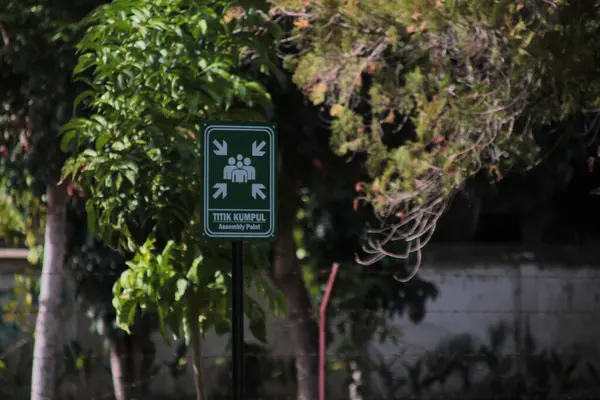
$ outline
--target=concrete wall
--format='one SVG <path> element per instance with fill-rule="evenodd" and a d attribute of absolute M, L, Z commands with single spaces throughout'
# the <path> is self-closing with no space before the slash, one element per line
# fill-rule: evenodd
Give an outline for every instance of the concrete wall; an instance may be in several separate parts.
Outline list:
<path fill-rule="evenodd" d="M 600 284 L 600 269 L 595 258 L 600 255 L 600 248 L 594 251 L 575 249 L 542 249 L 538 253 L 518 251 L 513 248 L 492 248 L 463 246 L 451 248 L 431 248 L 420 271 L 420 276 L 436 285 L 439 291 L 439 297 L 427 306 L 425 321 L 418 325 L 412 324 L 405 319 L 398 319 L 395 323 L 402 328 L 405 350 L 416 356 L 434 348 L 440 341 L 462 333 L 468 333 L 485 340 L 489 327 L 503 321 L 524 332 L 527 323 L 540 346 L 565 349 L 579 344 L 594 343 L 600 335 Z"/>
<path fill-rule="evenodd" d="M 391 359 L 396 358 L 411 363 L 436 350 L 439 345 L 461 335 L 472 336 L 476 345 L 489 343 L 489 329 L 503 322 L 508 326 L 510 334 L 504 347 L 505 353 L 519 359 L 524 353 L 526 330 L 529 329 L 538 348 L 545 348 L 569 356 L 576 355 L 583 361 L 588 361 L 597 365 L 600 360 L 600 270 L 597 259 L 600 254 L 600 249 L 566 249 L 546 248 L 531 253 L 508 247 L 481 247 L 467 246 L 437 247 L 429 249 L 419 276 L 437 285 L 440 297 L 428 304 L 424 321 L 416 326 L 404 318 L 398 318 L 392 322 L 403 332 L 398 345 L 390 342 L 373 344 L 375 351 Z M 399 374 L 402 368 L 398 366 Z"/>
<path fill-rule="evenodd" d="M 461 246 L 439 247 L 428 248 L 420 272 L 421 277 L 431 281 L 438 287 L 439 297 L 428 305 L 425 319 L 420 325 L 414 325 L 402 317 L 392 322 L 404 332 L 398 345 L 391 342 L 373 343 L 373 349 L 389 358 L 402 356 L 403 361 L 414 361 L 446 339 L 465 333 L 472 335 L 476 340 L 487 341 L 488 328 L 504 320 L 520 334 L 510 340 L 506 351 L 518 353 L 522 348 L 525 328 L 528 324 L 538 344 L 568 352 L 576 351 L 594 361 L 600 359 L 597 345 L 600 335 L 600 318 L 596 317 L 600 307 L 600 269 L 597 262 L 599 251 L 594 249 L 540 249 L 535 252 L 526 252 L 518 248 Z M 204 352 L 209 382 L 215 382 L 218 360 L 227 356 L 225 348 L 227 338 L 208 335 L 204 343 Z M 269 342 L 276 355 L 289 356 L 292 352 L 289 333 L 284 321 L 269 317 Z M 80 315 L 68 324 L 70 334 L 101 352 L 101 341 L 94 335 L 89 333 L 86 318 Z M 172 394 L 176 388 L 192 393 L 193 385 L 189 374 L 180 382 L 174 382 L 166 372 L 154 380 L 153 388 L 157 393 Z M 100 371 L 94 380 L 102 382 L 89 387 L 92 392 L 98 390 L 111 391 L 107 372 Z M 10 268 L 0 263 L 3 272 L 0 276 L 0 289 L 11 286 L 12 274 L 20 268 Z M 157 335 L 156 341 L 159 345 L 157 357 L 163 360 L 171 359 L 171 349 L 162 343 Z M 342 387 L 338 381 L 336 385 L 338 395 Z"/>

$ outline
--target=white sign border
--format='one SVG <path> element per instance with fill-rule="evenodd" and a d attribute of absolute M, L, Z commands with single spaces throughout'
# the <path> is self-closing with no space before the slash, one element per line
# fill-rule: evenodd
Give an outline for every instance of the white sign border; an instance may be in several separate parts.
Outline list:
<path fill-rule="evenodd" d="M 221 125 L 204 125 L 203 144 L 204 147 L 203 152 L 204 158 L 203 162 L 204 170 L 203 194 L 204 200 L 203 206 L 204 222 L 204 235 L 213 238 L 230 238 L 234 239 L 253 238 L 269 238 L 274 236 L 275 206 L 275 134 L 272 128 L 264 126 Z M 257 132 L 266 132 L 269 137 L 269 145 L 270 153 L 269 162 L 270 166 L 269 171 L 270 175 L 269 179 L 270 189 L 269 187 L 270 220 L 269 231 L 262 233 L 233 233 L 213 232 L 209 226 L 209 200 L 210 190 L 209 185 L 210 135 L 214 131 L 223 131 L 228 130 Z M 240 212 L 249 211 L 256 211 L 256 209 L 239 209 Z"/>

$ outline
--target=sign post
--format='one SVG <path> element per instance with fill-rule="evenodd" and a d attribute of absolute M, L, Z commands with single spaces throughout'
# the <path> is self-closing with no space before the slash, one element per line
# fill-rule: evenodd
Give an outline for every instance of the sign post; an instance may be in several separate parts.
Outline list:
<path fill-rule="evenodd" d="M 208 239 L 232 240 L 232 354 L 233 400 L 244 400 L 244 329 L 243 298 L 244 294 L 243 259 L 243 239 L 274 240 L 276 230 L 276 130 L 274 124 L 264 123 L 230 122 L 207 122 L 202 125 L 203 166 L 203 235 Z"/>
<path fill-rule="evenodd" d="M 233 400 L 244 400 L 244 384 L 245 380 L 244 371 L 244 317 L 243 313 L 244 309 L 243 292 L 244 294 L 243 273 L 243 240 L 232 241 L 232 315 L 231 319 L 232 325 L 232 362 Z"/>

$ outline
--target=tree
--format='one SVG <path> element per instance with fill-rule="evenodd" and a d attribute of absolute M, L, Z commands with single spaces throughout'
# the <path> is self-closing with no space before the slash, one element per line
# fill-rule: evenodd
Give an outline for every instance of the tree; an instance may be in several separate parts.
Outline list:
<path fill-rule="evenodd" d="M 94 330 L 106 340 L 110 354 L 110 365 L 116 400 L 126 400 L 149 395 L 149 383 L 153 376 L 155 350 L 151 335 L 157 328 L 155 313 L 138 313 L 131 328 L 131 334 L 126 333 L 116 325 L 116 313 L 112 303 L 112 288 L 126 267 L 127 254 L 123 255 L 109 248 L 89 231 L 84 200 L 76 197 L 69 208 L 68 217 L 69 227 L 66 265 L 75 284 L 77 298 L 85 308 Z"/>
<path fill-rule="evenodd" d="M 74 284 L 76 297 L 85 307 L 94 329 L 108 341 L 111 358 L 111 371 L 117 400 L 130 399 L 137 388 L 140 397 L 148 390 L 148 382 L 151 378 L 154 358 L 154 348 L 150 335 L 156 328 L 155 317 L 150 313 L 139 314 L 132 328 L 133 336 L 116 327 L 114 309 L 112 305 L 112 287 L 126 266 L 124 257 L 113 250 L 109 249 L 99 240 L 88 232 L 86 215 L 83 209 L 84 201 L 77 196 L 77 191 L 69 188 L 68 193 L 72 195 L 67 208 L 67 248 L 65 265 Z M 44 211 L 39 198 L 26 189 L 18 194 L 13 191 L 8 194 L 5 186 L 0 185 L 0 235 L 8 246 L 25 247 L 29 248 L 29 261 L 36 265 L 39 261 L 40 249 L 44 234 Z M 12 318 L 21 321 L 26 317 L 37 311 L 37 298 L 39 294 L 38 279 L 27 276 L 16 276 L 18 285 L 15 289 L 15 299 L 5 306 Z M 68 354 L 72 352 L 71 344 L 64 344 Z M 57 391 L 61 388 L 59 377 Z M 24 300 L 27 307 L 21 307 Z"/>
<path fill-rule="evenodd" d="M 315 116 L 312 109 L 304 105 L 301 93 L 294 88 L 288 77 L 283 86 L 277 82 L 270 82 L 269 89 L 273 96 L 273 103 L 276 108 L 275 114 L 279 132 L 279 156 L 280 160 L 279 181 L 278 238 L 272 250 L 270 276 L 285 297 L 287 306 L 287 321 L 290 327 L 291 341 L 294 350 L 297 388 L 297 398 L 301 400 L 318 398 L 318 327 L 315 311 L 317 305 L 308 290 L 302 271 L 302 266 L 297 254 L 299 247 L 296 238 L 298 225 L 297 216 L 302 207 L 302 192 L 313 171 L 313 160 L 318 158 L 323 148 L 316 144 L 326 132 L 315 129 Z"/>
<path fill-rule="evenodd" d="M 275 0 L 273 13 L 295 17 L 295 30 L 292 42 L 301 50 L 287 59 L 296 82 L 309 96 L 313 103 L 326 107 L 331 117 L 332 147 L 341 155 L 352 154 L 366 157 L 371 179 L 358 187 L 361 199 L 372 206 L 379 220 L 369 231 L 371 237 L 364 249 L 368 257 L 362 261 L 369 265 L 387 257 L 406 259 L 414 253 L 414 262 L 418 266 L 421 250 L 432 237 L 436 225 L 452 198 L 468 179 L 483 170 L 491 180 L 498 180 L 510 170 L 531 168 L 539 158 L 535 139 L 545 135 L 573 116 L 594 110 L 598 104 L 598 11 L 594 4 L 571 1 L 492 2 L 488 1 L 405 1 L 392 8 L 384 1 L 355 1 L 332 3 Z"/>
<path fill-rule="evenodd" d="M 62 267 L 65 254 L 66 208 L 67 198 L 66 183 L 59 183 L 60 171 L 64 158 L 57 144 L 57 134 L 59 127 L 70 118 L 71 105 L 76 95 L 77 87 L 71 83 L 71 72 L 76 60 L 72 45 L 73 36 L 77 33 L 74 24 L 99 3 L 94 1 L 77 1 L 56 3 L 41 1 L 15 1 L 3 0 L 0 6 L 0 33 L 2 40 L 0 51 L 0 78 L 1 96 L 0 125 L 3 133 L 0 137 L 0 168 L 11 189 L 30 190 L 36 195 L 45 194 L 46 210 L 46 223 L 39 311 L 36 326 L 33 369 L 32 374 L 32 400 L 55 398 L 55 371 L 57 359 L 62 349 L 60 337 L 60 311 L 64 277 Z"/>
<path fill-rule="evenodd" d="M 200 237 L 200 147 L 195 135 L 201 121 L 208 119 L 266 119 L 270 111 L 269 96 L 260 84 L 248 78 L 241 66 L 248 62 L 268 69 L 274 65 L 271 59 L 272 26 L 261 9 L 249 4 L 243 14 L 236 2 L 218 1 L 202 4 L 189 0 L 166 1 L 118 0 L 99 9 L 85 22 L 90 28 L 78 46 L 81 53 L 75 72 L 80 74 L 90 69 L 89 89 L 75 102 L 87 105 L 92 114 L 89 118 L 75 118 L 63 127 L 63 147 L 79 152 L 65 164 L 64 175 L 81 184 L 85 194 L 89 226 L 109 244 L 136 255 L 114 287 L 114 300 L 119 326 L 129 329 L 138 308 L 157 311 L 163 337 L 167 340 L 168 330 L 177 336 L 183 331 L 192 348 L 198 400 L 206 398 L 202 369 L 201 339 L 204 333 L 213 328 L 221 335 L 230 329 L 230 273 L 225 269 L 230 253 L 228 246 L 218 243 L 207 243 Z M 269 294 L 269 286 L 260 280 L 256 268 L 264 262 L 260 246 L 255 246 L 249 254 L 247 284 Z M 251 322 L 250 327 L 257 339 L 265 340 L 264 313 L 255 300 L 246 295 L 246 313 Z"/>
<path fill-rule="evenodd" d="M 339 361 L 343 361 L 349 377 L 357 370 L 364 372 L 360 391 L 368 390 L 372 358 L 369 346 L 375 340 L 396 339 L 397 333 L 389 323 L 390 318 L 406 314 L 412 322 L 419 323 L 425 315 L 427 301 L 436 297 L 437 291 L 431 283 L 417 279 L 405 284 L 392 277 L 402 274 L 405 269 L 401 260 L 385 259 L 366 269 L 354 262 L 354 254 L 360 251 L 360 246 L 364 236 L 364 226 L 373 220 L 371 210 L 355 207 L 355 183 L 367 178 L 363 157 L 358 157 L 348 160 L 333 154 L 328 143 L 331 132 L 323 121 L 318 108 L 310 105 L 302 104 L 301 94 L 295 89 L 290 89 L 295 96 L 288 95 L 287 102 L 278 97 L 275 104 L 285 104 L 288 110 L 296 110 L 285 114 L 286 124 L 302 126 L 294 135 L 288 134 L 280 142 L 288 142 L 289 149 L 286 155 L 287 170 L 294 166 L 294 191 L 300 198 L 293 233 L 297 248 L 298 269 L 294 272 L 296 276 L 303 277 L 316 305 L 320 304 L 329 275 L 330 267 L 334 262 L 340 264 L 333 291 L 328 307 L 328 342 L 335 338 L 335 348 Z"/>

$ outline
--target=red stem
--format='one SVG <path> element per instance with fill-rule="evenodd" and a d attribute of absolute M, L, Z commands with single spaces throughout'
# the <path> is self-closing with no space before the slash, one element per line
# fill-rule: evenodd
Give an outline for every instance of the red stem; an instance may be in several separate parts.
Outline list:
<path fill-rule="evenodd" d="M 326 312 L 328 302 L 339 266 L 340 264 L 334 263 L 331 270 L 325 292 L 320 307 L 319 343 L 319 400 L 325 400 L 325 367 L 326 351 L 325 334 Z"/>

